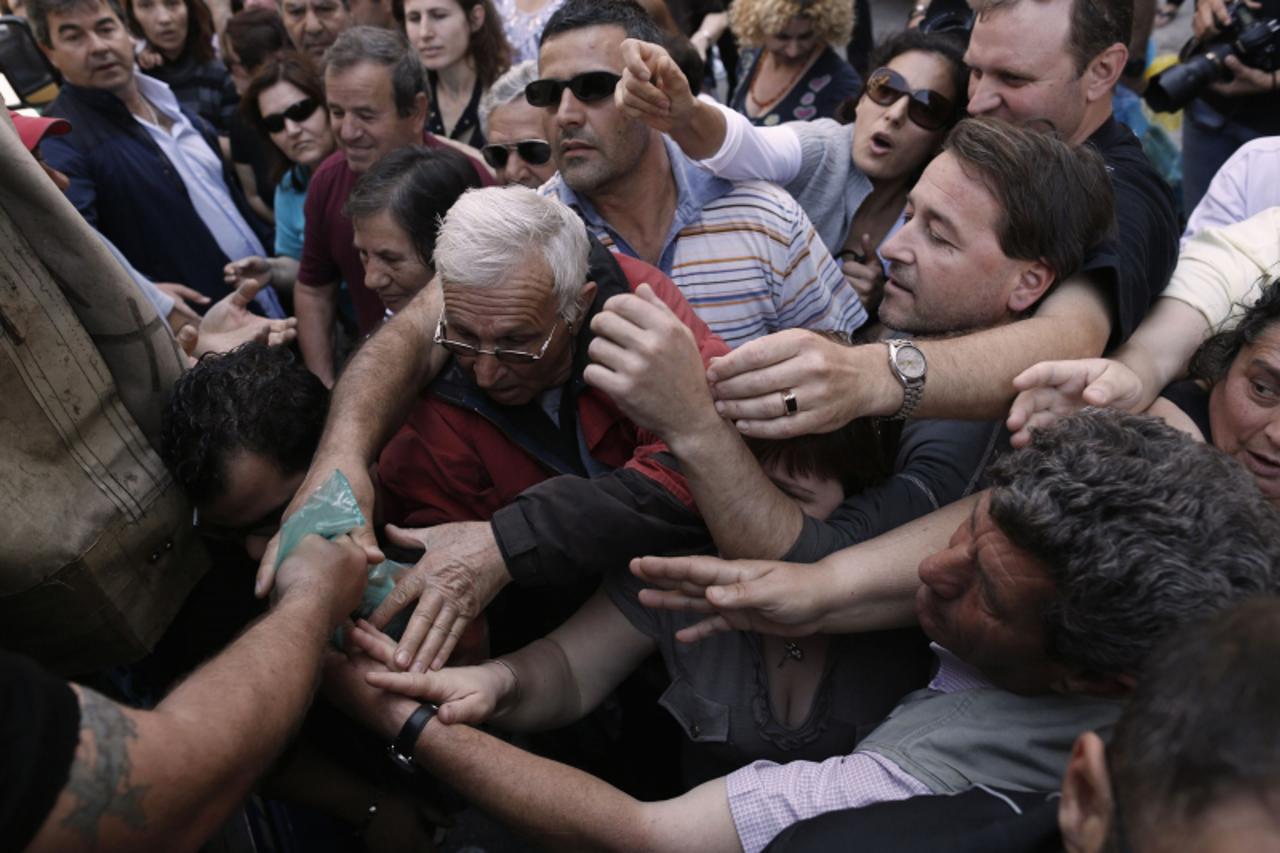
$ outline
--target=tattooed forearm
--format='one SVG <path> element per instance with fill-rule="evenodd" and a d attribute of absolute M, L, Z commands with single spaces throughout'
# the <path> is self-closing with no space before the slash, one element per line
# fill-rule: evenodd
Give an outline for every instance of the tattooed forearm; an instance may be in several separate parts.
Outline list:
<path fill-rule="evenodd" d="M 106 816 L 116 817 L 136 829 L 146 828 L 146 817 L 141 803 L 149 787 L 131 783 L 130 741 L 136 741 L 138 737 L 135 723 L 113 702 L 88 689 L 81 689 L 81 747 L 72 766 L 66 790 L 75 800 L 74 808 L 63 821 L 64 825 L 81 833 L 90 846 L 95 846 L 101 819 Z M 92 740 L 92 749 L 85 749 L 88 740 Z"/>

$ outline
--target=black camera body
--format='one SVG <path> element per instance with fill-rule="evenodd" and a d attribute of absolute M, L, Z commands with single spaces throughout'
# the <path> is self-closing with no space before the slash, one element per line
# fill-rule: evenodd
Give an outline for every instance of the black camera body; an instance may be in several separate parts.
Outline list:
<path fill-rule="evenodd" d="M 1156 112 L 1173 112 L 1182 108 L 1213 82 L 1231 79 L 1232 74 L 1225 64 L 1226 57 L 1235 55 L 1243 64 L 1271 73 L 1280 69 L 1280 18 L 1259 18 L 1242 2 L 1235 2 L 1228 7 L 1230 22 L 1215 38 L 1202 42 L 1193 38 L 1183 49 L 1181 62 L 1155 76 L 1149 82 L 1143 98 Z"/>

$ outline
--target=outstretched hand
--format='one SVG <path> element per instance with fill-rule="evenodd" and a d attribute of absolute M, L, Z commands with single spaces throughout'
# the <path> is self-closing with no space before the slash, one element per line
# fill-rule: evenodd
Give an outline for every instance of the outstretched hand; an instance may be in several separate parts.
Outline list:
<path fill-rule="evenodd" d="M 706 613 L 709 617 L 676 633 L 677 640 L 691 644 L 721 631 L 746 630 L 782 637 L 801 637 L 818 633 L 824 610 L 814 575 L 820 570 L 814 566 L 773 561 L 729 560 L 704 556 L 681 557 L 640 557 L 630 563 L 632 574 L 659 588 L 641 590 L 639 598 L 646 607 Z"/>
<path fill-rule="evenodd" d="M 251 340 L 256 340 L 271 346 L 287 345 L 297 337 L 297 318 L 271 319 L 253 314 L 248 308 L 264 285 L 255 280 L 245 280 L 233 292 L 210 307 L 201 321 L 193 350 L 188 353 L 197 358 L 209 352 L 225 352 Z"/>
<path fill-rule="evenodd" d="M 350 635 L 351 643 L 365 653 L 386 666 L 386 671 L 370 670 L 365 679 L 372 686 L 423 701 L 433 702 L 439 706 L 438 716 L 443 723 L 479 725 L 491 719 L 514 692 L 514 679 L 504 666 L 492 662 L 476 666 L 445 668 L 439 671 L 420 673 L 395 671 L 392 662 L 396 647 L 395 641 L 365 620 L 358 620 Z"/>
<path fill-rule="evenodd" d="M 1032 431 L 1046 427 L 1059 419 L 1087 406 L 1107 407 L 1135 413 L 1146 408 L 1147 396 L 1141 379 L 1125 364 L 1111 359 L 1095 358 L 1042 362 L 1025 370 L 1014 379 L 1014 388 L 1020 392 L 1012 404 L 1006 425 L 1011 433 L 1011 444 L 1017 449 L 1030 443 Z"/>

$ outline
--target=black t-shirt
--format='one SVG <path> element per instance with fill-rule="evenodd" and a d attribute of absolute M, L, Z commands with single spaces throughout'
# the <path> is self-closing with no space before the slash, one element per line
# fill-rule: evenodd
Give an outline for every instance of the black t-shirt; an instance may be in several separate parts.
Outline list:
<path fill-rule="evenodd" d="M 1210 412 L 1209 408 L 1210 394 L 1198 381 L 1189 379 L 1176 382 L 1168 386 L 1162 391 L 1161 396 L 1168 400 L 1184 413 L 1199 428 L 1206 443 L 1212 443 Z"/>
<path fill-rule="evenodd" d="M 1116 232 L 1088 253 L 1081 270 L 1099 277 L 1107 291 L 1113 294 L 1114 323 L 1109 348 L 1119 345 L 1131 335 L 1168 282 L 1177 260 L 1180 229 L 1172 190 L 1150 164 L 1137 138 L 1112 116 L 1087 140 L 1104 158 L 1115 195 Z"/>
<path fill-rule="evenodd" d="M 272 179 L 272 155 L 267 141 L 243 119 L 238 112 L 231 119 L 229 125 L 229 140 L 232 159 L 234 163 L 249 165 L 253 171 L 257 194 L 269 208 L 273 208 L 275 183 Z"/>
<path fill-rule="evenodd" d="M 49 814 L 67 780 L 78 742 L 80 719 L 79 705 L 76 696 L 65 681 L 49 674 L 27 658 L 0 650 L 0 787 L 0 850 L 21 850 L 27 846 Z"/>
<path fill-rule="evenodd" d="M 896 853 L 1057 853 L 1063 849 L 1057 821 L 1057 795 L 997 791 L 993 789 L 977 788 L 952 796 L 924 796 L 824 814 L 790 826 L 771 843 L 765 853 L 823 853 L 834 850 L 892 851 Z"/>

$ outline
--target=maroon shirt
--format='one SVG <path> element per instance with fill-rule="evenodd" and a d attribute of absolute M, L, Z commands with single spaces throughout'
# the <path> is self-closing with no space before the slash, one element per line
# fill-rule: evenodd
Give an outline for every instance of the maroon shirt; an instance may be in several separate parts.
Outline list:
<path fill-rule="evenodd" d="M 297 281 L 306 285 L 322 287 L 343 279 L 347 283 L 356 313 L 360 333 L 365 336 L 375 329 L 385 315 L 385 307 L 377 295 L 364 285 L 364 269 L 354 244 L 353 226 L 343 210 L 359 175 L 349 168 L 343 152 L 337 151 L 324 161 L 311 177 L 305 202 L 305 220 L 304 243 Z M 487 168 L 473 157 L 469 157 L 484 187 L 496 184 Z M 431 149 L 451 147 L 425 132 L 422 145 Z"/>

